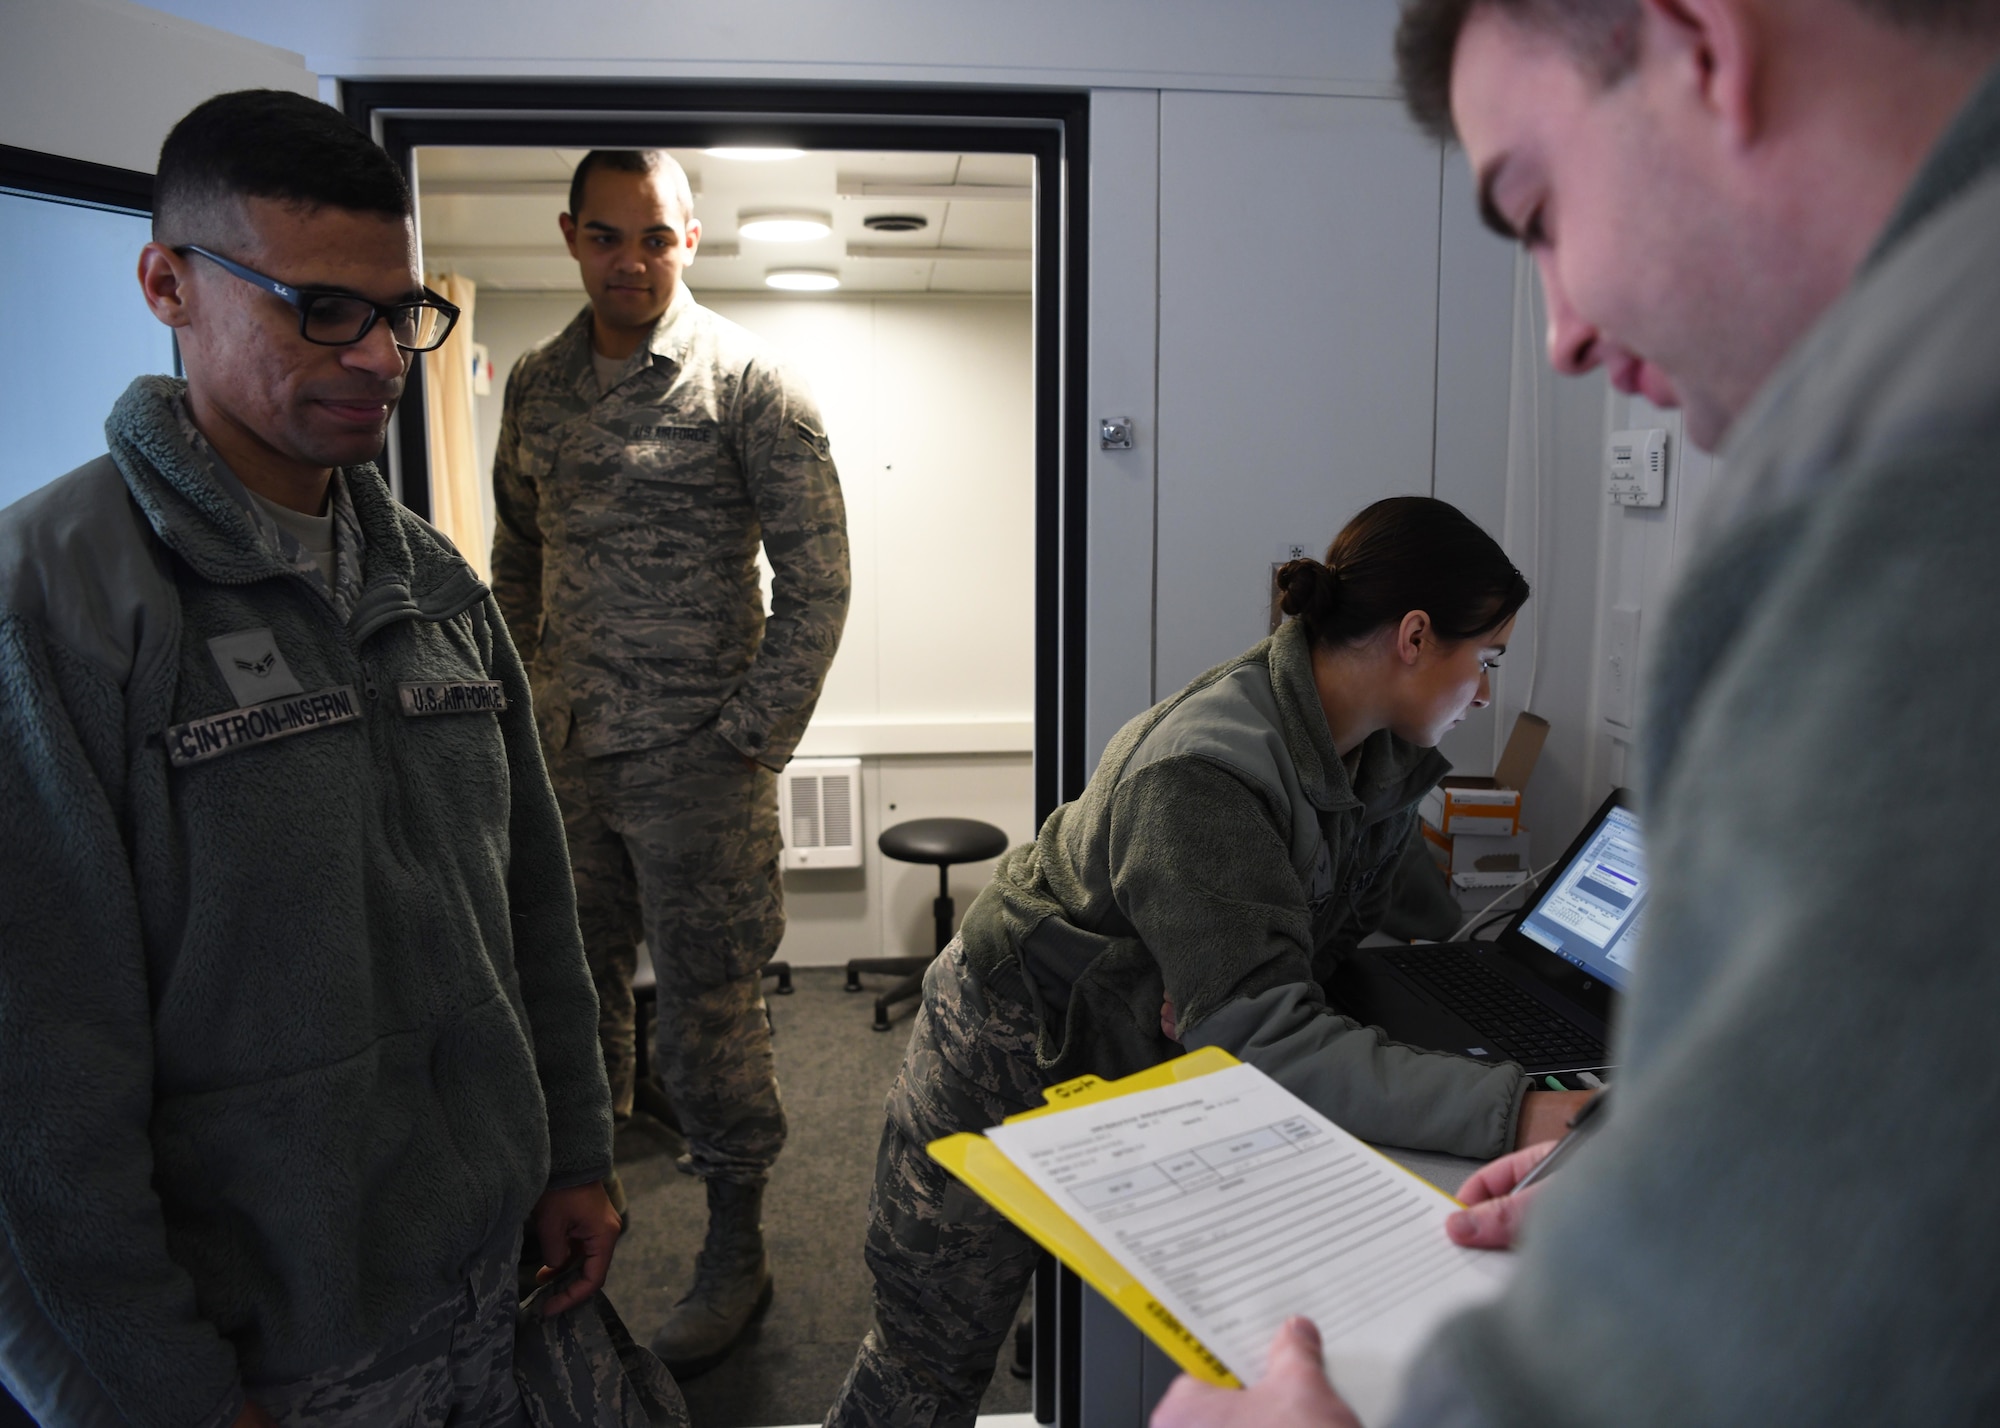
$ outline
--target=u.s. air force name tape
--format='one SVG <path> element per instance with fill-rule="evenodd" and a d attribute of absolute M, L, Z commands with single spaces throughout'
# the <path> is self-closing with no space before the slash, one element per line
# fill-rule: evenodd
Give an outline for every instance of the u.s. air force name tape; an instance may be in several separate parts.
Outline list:
<path fill-rule="evenodd" d="M 361 711 L 352 685 L 286 697 L 229 711 L 170 727 L 164 736 L 170 760 L 175 767 L 186 767 L 247 746 L 268 742 L 315 729 L 360 719 Z"/>
<path fill-rule="evenodd" d="M 508 707 L 503 685 L 498 681 L 403 682 L 397 686 L 402 714 L 411 717 L 471 712 L 502 711 Z"/>

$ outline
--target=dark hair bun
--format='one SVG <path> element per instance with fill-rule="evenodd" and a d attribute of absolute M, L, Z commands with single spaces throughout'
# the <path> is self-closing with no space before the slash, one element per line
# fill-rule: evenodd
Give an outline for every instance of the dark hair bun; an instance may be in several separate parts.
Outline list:
<path fill-rule="evenodd" d="M 1282 595 L 1280 607 L 1287 616 L 1304 617 L 1309 625 L 1320 625 L 1337 607 L 1340 580 L 1337 573 L 1319 561 L 1309 558 L 1298 558 L 1285 563 L 1277 571 L 1277 583 Z"/>
<path fill-rule="evenodd" d="M 1323 561 L 1300 559 L 1285 563 L 1277 572 L 1283 612 L 1299 618 L 1309 639 L 1320 645 L 1341 645 L 1363 640 L 1414 611 L 1425 611 L 1440 638 L 1453 642 L 1499 629 L 1528 597 L 1528 585 L 1496 542 L 1454 506 L 1430 497 L 1402 496 L 1379 500 L 1356 515 L 1333 542 Z"/>

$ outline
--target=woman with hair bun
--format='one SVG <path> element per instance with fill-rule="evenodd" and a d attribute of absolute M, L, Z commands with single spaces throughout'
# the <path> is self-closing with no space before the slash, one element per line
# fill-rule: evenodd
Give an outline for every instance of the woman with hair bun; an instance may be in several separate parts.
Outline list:
<path fill-rule="evenodd" d="M 961 1130 L 979 1131 L 1041 1103 L 1041 1088 L 1087 1072 L 1116 1079 L 1199 1046 L 1220 1046 L 1267 1072 L 1345 1129 L 1367 1140 L 1482 1159 L 1558 1134 L 1580 1096 L 1530 1090 L 1518 1067 L 1416 1050 L 1339 1015 L 1321 990 L 1339 961 L 1379 923 L 1421 799 L 1449 768 L 1434 746 L 1466 714 L 1490 701 L 1489 681 L 1529 587 L 1496 543 L 1455 507 L 1427 497 L 1397 497 L 1368 506 L 1339 533 L 1323 561 L 1294 560 L 1278 572 L 1287 622 L 1272 636 L 1131 721 L 1111 742 L 1083 796 L 1051 814 L 1034 843 L 1009 852 L 930 972 L 908 1052 L 888 1102 L 866 1249 L 875 1280 L 875 1318 L 828 1424 L 970 1423 L 1037 1259 L 1032 1243 L 927 1157 L 928 1142 Z"/>

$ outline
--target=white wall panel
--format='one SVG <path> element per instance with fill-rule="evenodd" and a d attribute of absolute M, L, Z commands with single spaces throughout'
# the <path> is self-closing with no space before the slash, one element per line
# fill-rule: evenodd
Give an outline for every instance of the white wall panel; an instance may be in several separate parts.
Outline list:
<path fill-rule="evenodd" d="M 879 715 L 945 720 L 1032 718 L 1034 611 L 1033 360 L 1028 303 L 1014 300 L 877 301 L 874 394 L 882 469 L 875 513 L 882 543 L 878 571 Z"/>
<path fill-rule="evenodd" d="M 275 4 L 267 0 L 160 0 L 162 9 L 303 53 L 321 72 L 343 75 L 491 75 L 826 79 L 908 83 L 952 82 L 1390 93 L 1393 7 L 1375 0 L 1022 0 L 1000 6 L 971 0 L 742 0 L 710 5 L 550 5 L 544 0 L 349 0 Z"/>
<path fill-rule="evenodd" d="M 0 6 L 0 143 L 150 173 L 167 132 L 185 112 L 216 93 L 250 87 L 282 88 L 316 96 L 317 82 L 300 57 L 242 37 L 249 32 L 225 17 L 221 31 L 122 0 L 5 0 Z"/>
<path fill-rule="evenodd" d="M 1094 428 L 1101 417 L 1130 417 L 1134 423 L 1134 449 L 1103 452 L 1094 438 L 1088 443 L 1088 552 L 1085 599 L 1087 631 L 1085 713 L 1086 767 L 1094 769 L 1105 744 L 1123 723 L 1153 703 L 1153 579 L 1157 441 L 1159 177 L 1159 95 L 1151 91 L 1096 93 L 1091 113 L 1089 343 L 1089 408 L 1078 416 Z"/>
<path fill-rule="evenodd" d="M 1286 540 L 1321 549 L 1356 510 L 1382 496 L 1431 490 L 1438 267 L 1439 147 L 1414 130 L 1396 101 L 1169 93 L 1161 109 L 1158 640 L 1157 689 L 1165 694 L 1266 633 L 1270 564 Z"/>

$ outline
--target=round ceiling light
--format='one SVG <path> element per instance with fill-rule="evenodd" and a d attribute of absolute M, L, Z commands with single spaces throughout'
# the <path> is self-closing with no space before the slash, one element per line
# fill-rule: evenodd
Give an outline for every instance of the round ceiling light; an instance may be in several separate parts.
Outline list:
<path fill-rule="evenodd" d="M 704 153 L 711 157 L 746 162 L 769 162 L 793 159 L 802 156 L 804 150 L 787 147 L 718 146 L 705 149 Z"/>
<path fill-rule="evenodd" d="M 764 279 L 766 287 L 787 291 L 829 291 L 840 287 L 840 277 L 832 270 L 800 268 L 785 268 L 768 270 Z"/>
<path fill-rule="evenodd" d="M 823 212 L 795 210 L 763 210 L 739 214 L 738 234 L 742 239 L 763 242 L 792 243 L 814 241 L 828 236 L 832 230 L 830 215 Z"/>
<path fill-rule="evenodd" d="M 877 214 L 863 218 L 863 227 L 876 232 L 900 233 L 921 231 L 928 226 L 927 217 L 915 214 Z"/>

